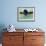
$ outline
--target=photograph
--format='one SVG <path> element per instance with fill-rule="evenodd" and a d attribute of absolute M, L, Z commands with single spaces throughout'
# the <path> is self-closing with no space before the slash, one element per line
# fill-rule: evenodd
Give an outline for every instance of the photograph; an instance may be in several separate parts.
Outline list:
<path fill-rule="evenodd" d="M 35 21 L 35 7 L 18 7 L 17 10 L 17 20 L 21 22 L 27 22 L 30 21 L 28 22 Z"/>

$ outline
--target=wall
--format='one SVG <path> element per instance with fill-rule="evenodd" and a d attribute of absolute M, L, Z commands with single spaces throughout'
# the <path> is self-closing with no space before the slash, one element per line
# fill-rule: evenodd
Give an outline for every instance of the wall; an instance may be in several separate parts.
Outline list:
<path fill-rule="evenodd" d="M 38 26 L 46 28 L 46 20 L 45 22 L 46 18 L 46 6 L 45 5 L 46 1 L 44 0 L 1 0 L 1 11 L 0 20 L 0 24 L 4 24 L 6 26 L 10 24 L 12 24 L 17 28 L 23 28 L 36 27 L 40 27 Z M 35 7 L 35 22 L 17 22 L 17 7 Z"/>

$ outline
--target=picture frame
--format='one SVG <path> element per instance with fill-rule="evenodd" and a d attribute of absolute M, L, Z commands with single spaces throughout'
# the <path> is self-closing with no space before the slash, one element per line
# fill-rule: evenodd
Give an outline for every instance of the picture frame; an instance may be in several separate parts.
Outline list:
<path fill-rule="evenodd" d="M 18 7 L 17 10 L 17 21 L 20 22 L 34 22 L 35 20 L 35 7 Z"/>

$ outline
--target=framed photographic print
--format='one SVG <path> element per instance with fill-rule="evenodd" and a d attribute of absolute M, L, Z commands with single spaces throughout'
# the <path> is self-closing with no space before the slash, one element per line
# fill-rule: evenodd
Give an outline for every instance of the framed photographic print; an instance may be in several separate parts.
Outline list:
<path fill-rule="evenodd" d="M 35 21 L 35 7 L 18 7 L 17 10 L 17 21 L 22 22 L 28 22 Z"/>

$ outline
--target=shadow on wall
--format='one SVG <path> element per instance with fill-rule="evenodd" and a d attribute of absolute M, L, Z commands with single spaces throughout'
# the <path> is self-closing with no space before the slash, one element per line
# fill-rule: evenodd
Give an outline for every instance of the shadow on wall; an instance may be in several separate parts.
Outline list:
<path fill-rule="evenodd" d="M 6 28 L 4 24 L 0 24 L 0 43 L 2 43 L 2 36 L 4 35 L 1 33 L 7 31 L 3 29 Z"/>

